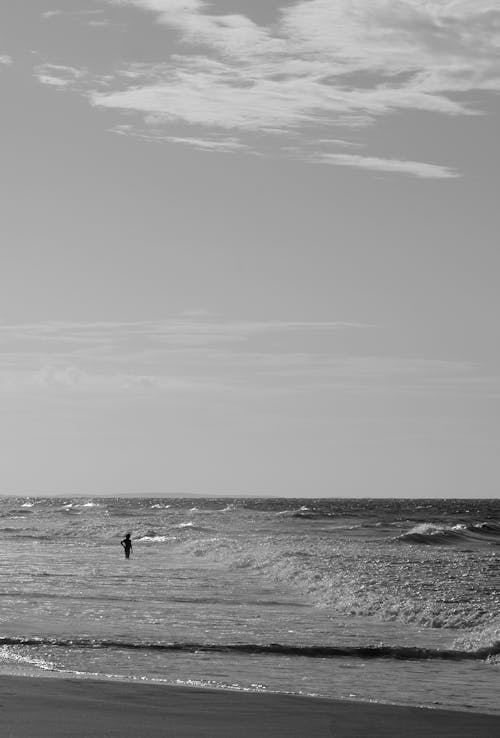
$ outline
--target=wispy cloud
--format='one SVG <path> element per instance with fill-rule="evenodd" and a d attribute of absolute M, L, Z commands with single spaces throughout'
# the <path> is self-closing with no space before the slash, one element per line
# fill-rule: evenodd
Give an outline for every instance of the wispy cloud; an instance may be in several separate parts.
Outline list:
<path fill-rule="evenodd" d="M 351 328 L 356 329 L 370 327 L 369 324 L 345 321 L 287 321 L 283 320 L 251 321 L 246 320 L 232 321 L 223 320 L 204 310 L 188 311 L 177 318 L 153 321 L 69 323 L 62 321 L 52 321 L 41 323 L 19 324 L 0 324 L 0 345 L 10 340 L 77 341 L 93 341 L 97 339 L 105 340 L 111 337 L 144 337 L 148 338 L 173 337 L 183 340 L 187 337 L 196 335 L 207 341 L 224 336 L 229 336 L 236 340 L 243 340 L 253 335 L 281 332 L 320 331 L 332 331 Z"/>
<path fill-rule="evenodd" d="M 56 18 L 73 17 L 89 17 L 102 15 L 104 9 L 91 9 L 69 10 L 54 9 L 42 12 L 41 17 L 46 20 L 51 20 Z"/>
<path fill-rule="evenodd" d="M 500 91 L 500 9 L 497 0 L 307 0 L 283 4 L 274 25 L 261 26 L 242 13 L 217 14 L 212 4 L 201 0 L 100 0 L 116 13 L 131 7 L 150 13 L 151 22 L 176 33 L 177 41 L 161 63 L 127 63 L 102 73 L 100 83 L 89 77 L 86 91 L 93 106 L 138 114 L 115 131 L 142 136 L 171 143 L 183 143 L 210 150 L 259 150 L 266 136 L 277 136 L 284 153 L 291 151 L 290 142 L 300 149 L 331 136 L 332 125 L 342 130 L 339 146 L 346 145 L 345 129 L 365 127 L 394 112 L 415 110 L 448 116 L 469 115 L 479 112 L 470 100 L 470 91 Z M 457 176 L 448 167 L 433 163 L 405 162 L 382 165 L 384 159 L 371 152 L 369 157 L 349 160 L 343 157 L 316 157 L 315 161 L 428 178 Z M 62 76 L 46 73 L 39 79 L 49 85 Z M 221 133 L 227 141 L 217 141 Z M 171 130 L 184 125 L 184 131 Z"/>
<path fill-rule="evenodd" d="M 188 311 L 177 318 L 157 321 L 79 323 L 51 322 L 15 325 L 0 324 L 0 364 L 4 387 L 86 390 L 190 390 L 227 388 L 240 381 L 242 372 L 255 372 L 254 357 L 273 356 L 272 344 L 278 337 L 291 357 L 293 347 L 306 339 L 321 344 L 327 336 L 342 330 L 362 329 L 362 324 L 337 321 L 225 321 L 204 311 Z"/>
<path fill-rule="evenodd" d="M 112 131 L 121 135 L 132 136 L 153 142 L 174 143 L 185 144 L 201 150 L 226 152 L 230 153 L 243 150 L 247 150 L 250 148 L 236 137 L 220 136 L 218 138 L 212 137 L 174 136 L 166 134 L 164 130 L 150 127 L 142 128 L 129 124 L 119 124 L 112 129 Z"/>
<path fill-rule="evenodd" d="M 0 65 L 3 65 L 8 66 L 13 64 L 13 58 L 7 55 L 0 55 Z"/>
<path fill-rule="evenodd" d="M 50 20 L 51 19 L 63 15 L 64 11 L 60 10 L 49 10 L 41 13 L 41 17 L 46 20 Z"/>
<path fill-rule="evenodd" d="M 189 311 L 181 317 L 159 321 L 67 323 L 51 322 L 15 325 L 0 324 L 0 389 L 5 393 L 81 393 L 130 395 L 158 393 L 270 393 L 278 395 L 293 393 L 321 393 L 334 391 L 437 394 L 450 393 L 500 396 L 500 377 L 471 362 L 445 361 L 435 358 L 413 358 L 393 356 L 345 355 L 340 351 L 339 335 L 356 331 L 362 343 L 362 334 L 375 328 L 366 324 L 337 321 L 228 321 L 201 311 Z"/>
<path fill-rule="evenodd" d="M 85 76 L 85 70 L 79 69 L 71 66 L 46 63 L 38 65 L 34 70 L 34 73 L 39 82 L 46 85 L 62 88 L 72 87 L 78 80 L 82 80 Z"/>
<path fill-rule="evenodd" d="M 457 172 L 447 167 L 422 162 L 380 158 L 376 157 L 356 155 L 323 153 L 314 157 L 318 160 L 332 165 L 359 168 L 380 172 L 405 174 L 421 178 L 432 179 L 436 179 L 451 178 L 459 176 Z"/>
<path fill-rule="evenodd" d="M 205 380 L 199 377 L 195 378 L 177 376 L 142 374 L 135 374 L 122 372 L 84 371 L 75 366 L 62 366 L 47 364 L 23 377 L 23 383 L 24 389 L 30 390 L 38 388 L 44 391 L 59 391 L 83 393 L 116 394 L 163 392 L 195 392 L 220 390 L 221 388 L 216 381 Z"/>

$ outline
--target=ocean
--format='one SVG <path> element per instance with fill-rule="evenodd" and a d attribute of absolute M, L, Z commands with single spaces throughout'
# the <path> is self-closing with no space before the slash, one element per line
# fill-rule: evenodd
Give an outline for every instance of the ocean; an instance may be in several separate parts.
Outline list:
<path fill-rule="evenodd" d="M 0 672 L 5 674 L 121 680 L 299 694 L 500 713 L 500 500 L 449 500 L 152 498 L 0 498 Z M 119 543 L 128 531 L 132 534 L 133 552 L 129 561 Z"/>

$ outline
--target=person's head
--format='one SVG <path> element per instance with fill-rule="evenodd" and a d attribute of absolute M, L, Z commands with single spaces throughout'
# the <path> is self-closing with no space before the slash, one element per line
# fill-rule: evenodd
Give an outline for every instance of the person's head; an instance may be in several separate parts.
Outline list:
<path fill-rule="evenodd" d="M 125 537 L 126 539 L 130 539 L 131 533 L 126 533 Z"/>

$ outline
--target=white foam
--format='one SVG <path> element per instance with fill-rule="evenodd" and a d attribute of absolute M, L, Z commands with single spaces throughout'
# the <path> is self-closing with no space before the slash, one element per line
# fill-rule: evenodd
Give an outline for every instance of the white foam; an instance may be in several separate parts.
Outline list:
<path fill-rule="evenodd" d="M 437 524 L 433 523 L 422 523 L 415 526 L 405 533 L 408 535 L 414 534 L 425 535 L 438 535 L 443 532 L 447 530 L 451 530 L 451 528 Z"/>
<path fill-rule="evenodd" d="M 498 648 L 500 645 L 500 618 L 498 618 L 487 625 L 478 626 L 469 630 L 456 639 L 454 643 L 454 647 L 472 651 L 483 648 Z"/>
<path fill-rule="evenodd" d="M 54 663 L 39 658 L 22 655 L 6 646 L 0 647 L 0 660 L 7 662 L 12 662 L 19 665 L 35 666 L 36 667 L 43 670 L 52 671 L 56 669 L 56 667 Z"/>

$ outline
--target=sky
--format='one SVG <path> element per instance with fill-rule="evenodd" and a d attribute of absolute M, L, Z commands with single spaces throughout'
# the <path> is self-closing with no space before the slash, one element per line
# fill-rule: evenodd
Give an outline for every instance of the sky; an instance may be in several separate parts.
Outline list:
<path fill-rule="evenodd" d="M 309 497 L 498 497 L 500 446 L 499 235 L 500 7 L 498 0 L 35 0 L 0 4 L 1 173 L 0 308 L 0 494 L 35 495 L 264 495 Z"/>

